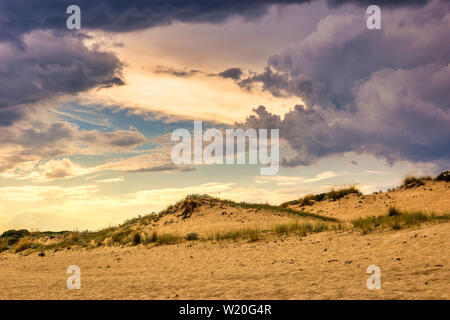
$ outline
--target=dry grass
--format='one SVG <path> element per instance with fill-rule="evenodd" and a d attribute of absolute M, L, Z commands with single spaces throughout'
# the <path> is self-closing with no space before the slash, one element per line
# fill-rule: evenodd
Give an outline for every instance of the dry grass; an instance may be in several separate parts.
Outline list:
<path fill-rule="evenodd" d="M 362 195 L 359 189 L 355 186 L 348 187 L 337 189 L 333 189 L 326 193 L 316 194 L 309 194 L 297 200 L 284 203 L 279 206 L 285 208 L 290 205 L 306 206 L 310 206 L 317 202 L 325 201 L 326 200 L 335 201 L 344 197 L 350 194 Z"/>
<path fill-rule="evenodd" d="M 28 249 L 37 250 L 59 250 L 72 247 L 93 248 L 103 246 L 165 245 L 198 240 L 207 241 L 240 240 L 257 241 L 272 236 L 292 234 L 303 236 L 312 233 L 334 230 L 342 230 L 352 227 L 365 233 L 377 229 L 386 229 L 397 230 L 405 227 L 419 225 L 423 222 L 448 221 L 448 214 L 426 213 L 420 207 L 416 208 L 402 207 L 400 211 L 394 204 L 406 202 L 399 197 L 409 194 L 415 201 L 408 200 L 408 203 L 418 203 L 418 192 L 445 198 L 447 190 L 443 183 L 433 182 L 429 176 L 419 178 L 411 177 L 405 179 L 405 186 L 427 182 L 427 186 L 419 189 L 399 188 L 385 195 L 377 195 L 363 196 L 355 186 L 330 190 L 329 192 L 315 195 L 308 195 L 298 200 L 289 202 L 302 206 L 311 206 L 310 212 L 314 209 L 316 213 L 301 211 L 285 206 L 275 206 L 265 203 L 249 203 L 224 200 L 204 195 L 191 195 L 157 214 L 152 214 L 127 220 L 121 225 L 92 232 L 29 232 L 25 230 L 10 230 L 0 235 L 0 251 L 22 252 Z M 343 224 L 340 220 L 320 213 L 329 210 L 322 206 L 329 206 L 333 213 L 340 209 L 358 212 L 359 219 L 348 218 L 349 224 Z M 380 202 L 384 208 L 389 207 L 387 215 L 376 216 Z M 376 209 L 372 213 L 363 206 L 365 201 Z M 422 202 L 431 202 L 428 198 L 421 196 Z M 375 215 L 370 217 L 366 214 L 361 214 L 361 210 Z M 436 197 L 431 201 L 442 206 Z M 344 197 L 349 200 L 334 202 Z M 446 175 L 442 173 L 439 179 L 445 179 Z M 431 207 L 430 212 L 436 209 Z"/>
<path fill-rule="evenodd" d="M 430 181 L 433 179 L 429 176 L 423 176 L 419 177 L 411 176 L 406 176 L 403 181 L 402 186 L 406 188 L 410 188 L 414 187 L 423 186 L 425 183 L 425 181 Z"/>
<path fill-rule="evenodd" d="M 28 237 L 21 238 L 17 244 L 15 245 L 14 250 L 15 253 L 21 252 L 27 249 L 31 248 L 32 244 L 29 237 L 27 236 Z"/>
<path fill-rule="evenodd" d="M 425 222 L 442 222 L 450 220 L 450 214 L 428 214 L 421 212 L 403 212 L 391 206 L 387 215 L 376 216 L 365 218 L 360 218 L 352 220 L 353 227 L 361 230 L 364 235 L 375 230 L 397 230 L 409 227 L 418 227 Z"/>

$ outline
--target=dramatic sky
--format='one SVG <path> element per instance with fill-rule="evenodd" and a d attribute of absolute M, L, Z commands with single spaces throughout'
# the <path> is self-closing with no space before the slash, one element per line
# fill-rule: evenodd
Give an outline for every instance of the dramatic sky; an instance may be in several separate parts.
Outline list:
<path fill-rule="evenodd" d="M 336 186 L 356 184 L 366 193 L 398 185 L 406 174 L 436 174 L 450 165 L 450 2 L 437 0 L 394 1 L 318 0 L 214 0 L 77 0 L 0 0 L 0 231 L 12 228 L 25 228 L 37 230 L 94 229 L 117 224 L 128 218 L 157 211 L 189 194 L 204 193 L 231 199 L 277 204 L 309 193 L 322 192 Z M 193 120 L 202 120 L 205 128 L 248 128 L 279 129 L 281 141 L 281 167 L 277 175 L 261 177 L 259 165 L 207 165 L 177 166 L 171 162 L 171 133 L 180 127 L 193 131 Z M 67 30 L 65 9 L 72 4 L 81 6 L 81 30 Z M 381 30 L 368 30 L 366 9 L 372 3 L 381 7 Z"/>

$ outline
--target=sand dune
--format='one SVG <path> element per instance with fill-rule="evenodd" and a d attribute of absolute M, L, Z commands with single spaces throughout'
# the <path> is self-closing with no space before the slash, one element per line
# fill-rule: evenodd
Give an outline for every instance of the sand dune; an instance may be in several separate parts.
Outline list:
<path fill-rule="evenodd" d="M 343 198 L 335 201 L 328 200 L 316 202 L 310 206 L 290 205 L 288 207 L 298 210 L 304 210 L 326 216 L 337 218 L 343 220 L 351 220 L 361 217 L 376 216 L 385 214 L 390 206 L 394 206 L 401 210 L 410 211 L 419 211 L 427 213 L 450 213 L 450 185 L 448 182 L 430 181 L 424 181 L 424 185 L 410 188 L 402 187 L 397 188 L 391 191 L 362 195 L 350 194 Z"/>
<path fill-rule="evenodd" d="M 72 239 L 73 234 L 36 234 L 35 243 L 56 245 L 60 242 L 71 244 L 45 250 L 43 254 L 32 247 L 15 254 L 10 251 L 0 252 L 0 299 L 450 299 L 450 223 L 439 219 L 388 231 L 375 229 L 366 234 L 351 226 L 350 219 L 385 214 L 388 207 L 393 205 L 402 210 L 420 210 L 424 212 L 450 213 L 450 182 L 427 181 L 423 186 L 404 188 L 378 194 L 364 195 L 351 194 L 335 201 L 319 201 L 307 206 L 289 205 L 296 210 L 264 205 L 247 205 L 206 197 L 190 197 L 167 209 L 158 216 L 148 216 L 130 220 L 117 228 L 84 236 L 89 237 L 103 236 L 102 240 L 94 245 L 95 240 Z M 148 237 L 154 231 L 182 236 L 194 231 L 199 234 L 199 240 L 191 241 L 182 238 L 174 244 L 160 245 L 156 242 L 136 245 L 129 241 L 134 232 Z M 345 226 L 343 228 L 309 231 L 305 234 L 276 232 L 275 227 L 284 224 L 316 222 Z M 211 234 L 244 228 L 255 228 L 261 231 L 262 236 L 255 239 L 216 240 Z M 82 286 L 80 290 L 66 289 L 66 268 L 71 265 L 80 266 Z M 378 265 L 381 269 L 381 290 L 369 290 L 366 285 L 368 265 Z M 339 218 L 341 222 L 326 221 L 327 217 Z M 114 241 L 114 234 L 120 234 L 122 238 Z M 309 215 L 305 211 L 310 211 L 320 216 Z"/>
<path fill-rule="evenodd" d="M 320 220 L 310 217 L 291 213 L 287 211 L 272 211 L 270 206 L 250 207 L 245 207 L 233 202 L 203 196 L 199 198 L 189 199 L 182 201 L 177 205 L 161 214 L 160 217 L 148 223 L 142 223 L 146 221 L 137 221 L 137 225 L 141 222 L 143 231 L 148 234 L 155 230 L 161 233 L 168 233 L 180 235 L 184 235 L 193 232 L 206 237 L 217 232 L 223 232 L 248 228 L 258 228 L 262 230 L 268 230 L 277 225 L 285 223 L 301 222 Z"/>
<path fill-rule="evenodd" d="M 148 248 L 141 247 L 123 248 L 105 248 L 48 253 L 42 258 L 35 254 L 24 256 L 10 254 L 0 255 L 0 299 L 450 299 L 450 223 L 425 226 L 418 230 L 409 230 L 363 235 L 348 232 L 338 233 L 320 233 L 301 238 L 293 236 L 251 243 L 246 242 L 188 243 Z M 68 290 L 65 286 L 67 266 L 75 264 L 81 268 L 81 290 Z M 381 290 L 368 290 L 366 286 L 366 267 L 373 264 L 381 268 Z"/>

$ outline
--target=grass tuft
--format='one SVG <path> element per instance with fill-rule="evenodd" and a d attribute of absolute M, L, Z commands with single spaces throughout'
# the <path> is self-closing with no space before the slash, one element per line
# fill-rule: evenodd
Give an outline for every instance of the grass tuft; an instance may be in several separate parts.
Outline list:
<path fill-rule="evenodd" d="M 190 232 L 192 233 L 187 234 L 185 238 L 186 238 L 187 241 L 194 241 L 199 240 L 199 236 L 198 233 L 194 232 Z"/>
<path fill-rule="evenodd" d="M 294 201 L 286 202 L 280 205 L 280 207 L 286 207 L 289 205 L 310 206 L 317 202 L 326 200 L 335 201 L 346 196 L 350 194 L 355 194 L 360 195 L 362 194 L 356 186 L 351 186 L 345 188 L 337 189 L 333 189 L 326 193 L 316 194 L 309 194 L 299 199 Z"/>
<path fill-rule="evenodd" d="M 403 181 L 402 186 L 406 188 L 410 188 L 414 187 L 423 186 L 425 183 L 425 181 L 429 181 L 433 179 L 429 176 L 423 176 L 419 177 L 413 176 L 406 176 Z"/>
<path fill-rule="evenodd" d="M 31 248 L 32 244 L 29 237 L 27 236 L 28 237 L 21 238 L 17 244 L 15 245 L 14 250 L 15 253 L 21 252 L 27 249 Z"/>
<path fill-rule="evenodd" d="M 158 235 L 156 242 L 157 245 L 166 245 L 175 244 L 180 242 L 184 239 L 183 238 L 176 235 L 166 233 Z"/>
<path fill-rule="evenodd" d="M 421 212 L 402 212 L 394 208 L 390 208 L 387 215 L 376 216 L 364 218 L 360 218 L 352 220 L 353 227 L 361 230 L 364 235 L 374 230 L 384 230 L 388 229 L 393 230 L 398 230 L 407 227 L 419 227 L 421 223 L 428 222 L 435 222 L 450 221 L 450 214 L 443 214 L 439 215 L 433 214 L 428 214 Z M 395 215 L 391 213 L 395 211 Z"/>
<path fill-rule="evenodd" d="M 133 244 L 136 245 L 140 244 L 142 240 L 141 235 L 140 233 L 136 231 L 137 232 L 133 233 L 132 238 Z"/>

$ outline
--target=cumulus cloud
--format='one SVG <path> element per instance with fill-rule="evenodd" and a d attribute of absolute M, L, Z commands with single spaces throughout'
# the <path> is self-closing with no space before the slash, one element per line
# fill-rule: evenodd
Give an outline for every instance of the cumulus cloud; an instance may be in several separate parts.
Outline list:
<path fill-rule="evenodd" d="M 59 121 L 55 119 L 40 119 L 45 113 L 37 111 L 36 116 L 25 120 L 19 121 L 8 127 L 0 127 L 0 145 L 2 149 L 2 154 L 0 154 L 0 173 L 9 176 L 21 175 L 31 170 L 40 161 L 58 157 L 63 157 L 76 154 L 87 155 L 95 155 L 107 152 L 131 152 L 138 146 L 148 141 L 147 138 L 140 132 L 136 130 L 119 130 L 107 132 L 102 132 L 95 130 L 81 130 L 76 126 L 67 122 Z M 57 170 L 58 174 L 49 172 L 49 176 L 61 174 L 63 172 Z M 66 162 L 55 162 L 53 165 L 69 164 Z M 67 173 L 71 166 L 68 166 L 65 171 Z"/>
<path fill-rule="evenodd" d="M 69 159 L 65 158 L 66 159 L 58 160 L 50 160 L 40 167 L 44 172 L 43 173 L 44 176 L 49 179 L 58 178 L 63 178 L 75 175 L 75 170 L 73 162 Z"/>
<path fill-rule="evenodd" d="M 316 31 L 298 44 L 270 57 L 265 71 L 240 80 L 238 84 L 246 88 L 262 83 L 262 89 L 271 92 L 274 96 L 291 95 L 301 97 L 307 106 L 297 106 L 282 117 L 270 113 L 262 106 L 240 126 L 270 128 L 280 128 L 280 134 L 297 153 L 295 157 L 283 160 L 281 164 L 287 166 L 308 165 L 322 157 L 349 152 L 366 153 L 387 159 L 390 163 L 398 160 L 421 161 L 435 161 L 443 166 L 448 165 L 450 157 L 448 146 L 450 142 L 450 43 L 442 39 L 450 39 L 450 3 L 436 0 L 421 8 L 383 10 L 383 26 L 381 30 L 367 30 L 360 16 L 346 15 L 328 16 L 319 23 Z"/>

